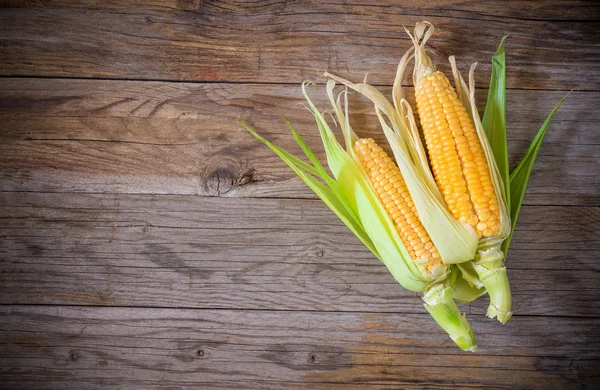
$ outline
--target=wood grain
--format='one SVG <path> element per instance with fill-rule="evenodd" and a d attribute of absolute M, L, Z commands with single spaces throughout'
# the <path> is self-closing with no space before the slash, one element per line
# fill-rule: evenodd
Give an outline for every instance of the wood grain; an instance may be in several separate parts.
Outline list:
<path fill-rule="evenodd" d="M 238 197 L 288 197 L 315 198 L 314 194 L 272 152 L 237 125 L 235 119 L 239 116 L 261 131 L 267 138 L 296 153 L 301 154 L 280 116 L 284 112 L 303 134 L 311 147 L 323 158 L 323 148 L 313 120 L 302 104 L 304 100 L 299 86 L 96 81 L 75 80 L 2 79 L 0 85 L 0 189 L 8 191 L 32 191 L 181 194 Z M 573 92 L 553 121 L 535 167 L 525 200 L 526 204 L 577 205 L 599 205 L 600 136 L 594 124 L 600 120 L 597 104 L 600 100 L 600 92 Z M 563 92 L 510 90 L 507 95 L 510 157 L 512 166 L 522 157 L 535 133 Z M 381 143 L 385 142 L 370 103 L 354 94 L 351 98 L 353 124 L 361 136 L 372 136 Z M 328 108 L 322 88 L 311 90 L 311 95 L 323 110 Z M 487 92 L 483 89 L 477 94 L 480 104 L 485 101 Z"/>
<path fill-rule="evenodd" d="M 173 307 L 426 313 L 417 295 L 401 288 L 386 270 L 319 200 L 205 198 L 201 197 L 81 194 L 5 193 L 1 196 L 0 213 L 3 217 L 0 229 L 0 304 L 63 304 Z M 595 259 L 600 250 L 600 208 L 531 206 L 523 209 L 508 261 L 516 315 L 596 316 L 600 309 L 600 291 L 597 284 L 598 265 Z M 464 308 L 471 313 L 484 315 L 488 301 L 484 298 Z"/>
<path fill-rule="evenodd" d="M 478 81 L 488 80 L 490 68 L 488 63 L 502 36 L 508 34 L 509 88 L 600 90 L 600 58 L 598 47 L 599 11 L 591 2 L 531 1 L 509 7 L 502 1 L 487 2 L 484 8 L 477 2 L 417 1 L 407 5 L 391 0 L 372 2 L 272 1 L 246 2 L 231 1 L 205 2 L 172 1 L 135 2 L 61 1 L 55 2 L 9 1 L 0 12 L 0 75 L 214 81 L 297 83 L 319 71 L 329 70 L 359 79 L 369 72 L 371 83 L 391 85 L 398 60 L 411 43 L 401 26 L 411 26 L 425 18 L 437 26 L 438 32 L 431 41 L 437 63 L 444 64 L 448 54 L 455 54 L 463 64 L 481 63 Z"/>
<path fill-rule="evenodd" d="M 0 378 L 5 386 L 12 388 L 58 388 L 75 389 L 128 387 L 133 388 L 243 388 L 254 389 L 315 388 L 321 389 L 410 388 L 576 389 L 593 389 L 597 384 L 600 319 L 574 319 L 555 317 L 518 317 L 505 327 L 480 316 L 471 319 L 474 329 L 485 328 L 478 336 L 479 354 L 461 353 L 431 319 L 424 315 L 208 310 L 39 307 L 0 307 L 1 328 L 0 335 L 6 344 L 0 351 Z"/>

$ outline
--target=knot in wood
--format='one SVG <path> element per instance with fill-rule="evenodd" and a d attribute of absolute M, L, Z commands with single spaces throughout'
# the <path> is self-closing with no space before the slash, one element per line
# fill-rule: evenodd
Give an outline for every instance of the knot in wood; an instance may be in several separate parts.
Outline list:
<path fill-rule="evenodd" d="M 219 168 L 214 171 L 210 173 L 206 180 L 206 185 L 209 195 L 214 195 L 218 196 L 226 194 L 231 191 L 234 187 L 237 180 L 237 175 L 233 173 L 227 169 L 223 168 Z"/>
<path fill-rule="evenodd" d="M 206 187 L 208 195 L 217 196 L 225 195 L 235 188 L 249 184 L 255 181 L 255 170 L 251 168 L 247 169 L 242 172 L 235 172 L 238 170 L 234 168 L 233 169 L 220 167 L 211 172 L 206 179 Z"/>

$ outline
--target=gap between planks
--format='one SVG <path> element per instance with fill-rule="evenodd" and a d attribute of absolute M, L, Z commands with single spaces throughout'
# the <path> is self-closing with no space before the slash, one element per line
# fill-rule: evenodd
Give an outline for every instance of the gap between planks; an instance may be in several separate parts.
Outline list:
<path fill-rule="evenodd" d="M 155 83 L 159 82 L 170 83 L 193 84 L 214 84 L 237 85 L 258 85 L 281 86 L 301 86 L 300 82 L 264 81 L 259 81 L 213 80 L 176 79 L 164 78 L 135 78 L 103 77 L 81 76 L 58 76 L 46 75 L 24 74 L 0 74 L 0 80 L 5 79 L 22 79 L 59 80 L 74 80 L 124 82 L 142 82 Z M 529 91 L 552 92 L 564 92 L 565 94 L 569 92 L 586 92 L 593 93 L 600 92 L 600 89 L 555 89 L 535 87 L 513 87 L 507 86 L 506 91 Z M 393 86 L 390 84 L 370 83 L 371 86 L 375 87 L 388 88 Z M 413 88 L 413 83 L 401 83 L 402 88 Z M 314 77 L 321 77 L 316 72 Z"/>
<path fill-rule="evenodd" d="M 0 303 L 0 307 L 29 308 L 29 307 L 50 308 L 68 308 L 97 309 L 136 309 L 143 310 L 148 309 L 171 310 L 196 311 L 198 312 L 205 311 L 249 312 L 292 313 L 313 313 L 336 314 L 362 314 L 385 315 L 404 315 L 424 317 L 430 318 L 429 313 L 424 313 L 397 311 L 392 312 L 360 310 L 327 310 L 287 309 L 275 308 L 271 309 L 253 308 L 206 307 L 208 308 L 184 306 L 137 305 L 108 305 L 86 304 L 14 304 Z M 512 317 L 523 318 L 555 318 L 578 319 L 592 320 L 600 318 L 600 315 L 596 316 L 563 315 L 533 314 L 523 314 L 513 313 Z M 484 314 L 469 313 L 467 318 L 485 318 L 491 321 L 495 321 L 494 319 L 490 319 Z M 461 307 L 466 305 L 458 305 Z"/>

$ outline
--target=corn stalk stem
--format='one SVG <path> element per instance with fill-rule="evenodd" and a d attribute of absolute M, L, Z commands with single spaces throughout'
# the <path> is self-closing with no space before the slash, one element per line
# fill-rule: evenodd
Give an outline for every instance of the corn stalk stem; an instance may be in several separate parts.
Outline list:
<path fill-rule="evenodd" d="M 479 250 L 473 263 L 473 267 L 487 290 L 490 298 L 490 302 L 487 313 L 487 317 L 496 318 L 504 325 L 512 316 L 512 298 L 506 269 L 504 265 L 504 254 L 500 249 L 500 244 L 487 249 L 483 250 Z"/>
<path fill-rule="evenodd" d="M 432 287 L 423 295 L 424 306 L 440 327 L 446 331 L 450 337 L 462 350 L 476 352 L 477 348 L 476 341 L 472 330 L 464 314 L 461 314 L 453 298 L 452 288 L 446 282 Z"/>

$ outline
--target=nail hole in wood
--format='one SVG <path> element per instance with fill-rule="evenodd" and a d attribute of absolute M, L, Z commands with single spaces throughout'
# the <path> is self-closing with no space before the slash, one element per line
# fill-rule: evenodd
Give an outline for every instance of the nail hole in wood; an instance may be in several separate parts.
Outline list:
<path fill-rule="evenodd" d="M 197 352 L 197 356 L 202 357 L 206 356 L 205 355 L 205 352 L 202 350 L 198 350 Z"/>

